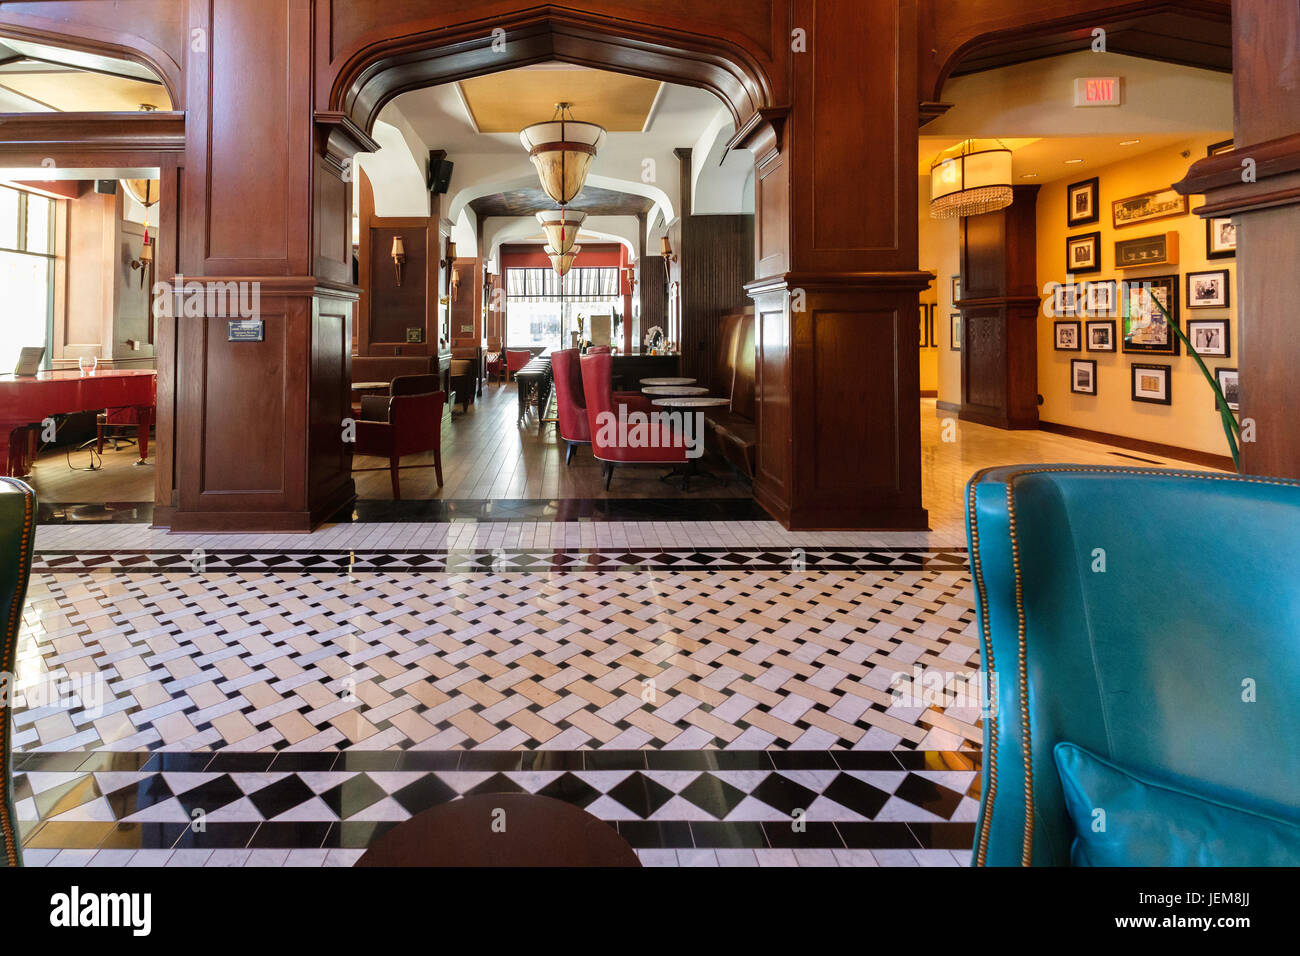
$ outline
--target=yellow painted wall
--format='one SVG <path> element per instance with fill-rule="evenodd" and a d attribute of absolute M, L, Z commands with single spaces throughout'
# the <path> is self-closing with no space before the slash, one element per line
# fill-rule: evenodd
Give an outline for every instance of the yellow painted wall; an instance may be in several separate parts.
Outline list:
<path fill-rule="evenodd" d="M 1237 367 L 1236 260 L 1231 258 L 1212 260 L 1206 258 L 1204 221 L 1190 212 L 1203 203 L 1203 196 L 1189 196 L 1189 215 L 1114 229 L 1111 217 L 1111 201 L 1168 186 L 1182 178 L 1191 162 L 1206 156 L 1208 144 L 1230 138 L 1229 133 L 1194 140 L 1044 185 L 1037 200 L 1038 279 L 1040 288 L 1050 282 L 1066 281 L 1066 237 L 1100 231 L 1102 271 L 1077 276 L 1076 281 L 1135 278 L 1177 273 L 1179 277 L 1179 323 L 1185 332 L 1188 319 L 1230 318 L 1230 357 L 1206 357 L 1207 367 Z M 1053 321 L 1040 311 L 1038 335 L 1040 420 L 1227 456 L 1228 449 L 1210 387 L 1184 347 L 1176 357 L 1117 353 L 1054 351 Z M 1123 270 L 1114 269 L 1114 242 L 1169 231 L 1179 232 L 1180 259 L 1176 265 Z M 1132 402 L 1130 398 L 1130 367 L 1134 362 L 1172 365 L 1172 406 Z M 1229 270 L 1230 309 L 1187 309 L 1186 305 L 1186 273 L 1220 269 Z M 1099 176 L 1101 221 L 1066 230 L 1066 194 L 1069 183 Z M 1097 360 L 1097 396 L 1081 395 L 1070 392 L 1070 362 L 1072 358 Z M 1117 345 L 1122 350 L 1122 318 L 1115 316 Z"/>
<path fill-rule="evenodd" d="M 960 367 L 960 352 L 950 350 L 950 316 L 952 312 L 951 277 L 959 272 L 959 219 L 935 220 L 929 216 L 929 176 L 922 176 L 919 185 L 919 263 L 922 270 L 934 273 L 936 277 L 930 288 L 921 294 L 922 302 L 936 302 L 935 331 L 939 347 L 921 356 L 921 389 L 937 389 L 939 401 L 957 404 L 961 402 Z"/>

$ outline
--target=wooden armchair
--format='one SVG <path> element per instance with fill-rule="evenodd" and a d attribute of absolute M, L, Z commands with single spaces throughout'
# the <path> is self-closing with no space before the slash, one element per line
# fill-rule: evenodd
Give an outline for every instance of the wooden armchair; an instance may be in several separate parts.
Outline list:
<path fill-rule="evenodd" d="M 438 486 L 443 487 L 441 452 L 442 422 L 446 393 L 438 389 L 438 376 L 432 375 L 401 376 L 393 381 L 390 396 L 369 398 L 363 401 L 363 417 L 356 422 L 356 454 L 388 458 L 394 500 L 401 500 L 399 473 L 400 467 L 421 468 L 429 465 L 399 465 L 402 456 L 429 451 L 434 451 L 434 465 Z M 364 468 L 355 471 L 383 470 L 381 468 Z"/>

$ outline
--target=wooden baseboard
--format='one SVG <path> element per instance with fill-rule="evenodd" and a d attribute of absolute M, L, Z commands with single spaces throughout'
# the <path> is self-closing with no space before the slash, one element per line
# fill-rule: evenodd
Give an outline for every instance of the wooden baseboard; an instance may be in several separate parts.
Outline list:
<path fill-rule="evenodd" d="M 1236 469 L 1230 456 L 1220 455 L 1118 435 L 1057 423 L 1039 420 L 1040 430 L 1135 451 L 1232 472 Z"/>

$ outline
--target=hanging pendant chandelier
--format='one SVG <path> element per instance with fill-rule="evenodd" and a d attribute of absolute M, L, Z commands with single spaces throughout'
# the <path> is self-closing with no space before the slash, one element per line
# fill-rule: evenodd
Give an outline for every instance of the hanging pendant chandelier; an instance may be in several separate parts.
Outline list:
<path fill-rule="evenodd" d="M 557 103 L 553 120 L 528 126 L 520 134 L 522 145 L 527 149 L 541 181 L 542 188 L 553 201 L 562 206 L 572 201 L 582 189 L 592 162 L 605 140 L 606 130 L 597 124 L 575 121 L 572 117 L 571 103 Z"/>
<path fill-rule="evenodd" d="M 581 248 L 579 245 L 574 245 L 565 253 L 559 253 L 553 248 L 548 246 L 543 250 L 550 260 L 554 271 L 561 277 L 566 276 Z"/>
<path fill-rule="evenodd" d="M 549 248 L 561 254 L 568 252 L 577 240 L 579 228 L 587 216 L 585 212 L 558 209 L 540 212 L 535 214 L 547 237 Z"/>
<path fill-rule="evenodd" d="M 930 165 L 930 216 L 936 219 L 965 217 L 993 212 L 1011 205 L 1014 197 L 1012 186 L 1012 152 L 999 141 L 980 141 L 969 139 L 940 153 Z"/>

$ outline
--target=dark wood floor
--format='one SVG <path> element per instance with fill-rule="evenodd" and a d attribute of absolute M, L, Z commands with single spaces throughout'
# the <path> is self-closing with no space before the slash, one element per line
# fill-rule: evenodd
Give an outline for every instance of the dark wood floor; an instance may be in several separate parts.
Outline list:
<path fill-rule="evenodd" d="M 693 483 L 688 492 L 659 479 L 669 469 L 660 465 L 619 466 L 608 492 L 604 491 L 600 465 L 592 458 L 589 445 L 576 449 L 571 466 L 564 466 L 565 444 L 559 439 L 553 423 L 539 429 L 535 414 L 524 424 L 516 424 L 517 401 L 515 384 L 486 384 L 483 395 L 463 413 L 458 404 L 452 417 L 444 422 L 443 441 L 444 488 L 438 489 L 433 468 L 404 468 L 400 474 L 403 499 L 695 498 L 750 497 L 750 488 L 719 461 L 705 460 L 705 469 L 730 480 Z M 153 500 L 154 466 L 135 466 L 136 447 L 125 444 L 119 451 L 105 450 L 102 471 L 86 471 L 91 459 L 88 450 L 71 453 L 72 471 L 64 449 L 47 450 L 36 462 L 32 482 L 44 502 L 141 502 Z M 393 496 L 385 460 L 358 456 L 353 463 L 356 468 L 383 467 L 383 471 L 359 471 L 354 474 L 359 499 L 388 500 Z M 433 454 L 404 457 L 403 464 L 432 464 Z"/>

